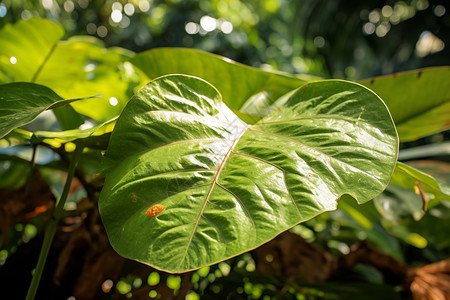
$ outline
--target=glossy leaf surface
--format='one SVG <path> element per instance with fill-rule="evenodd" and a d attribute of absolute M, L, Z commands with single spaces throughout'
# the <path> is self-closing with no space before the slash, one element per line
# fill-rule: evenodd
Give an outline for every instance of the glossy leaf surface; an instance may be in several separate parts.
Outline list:
<path fill-rule="evenodd" d="M 396 124 L 400 140 L 403 142 L 411 141 L 450 128 L 450 67 L 446 66 L 411 71 L 364 80 L 359 82 L 378 94 L 385 102 L 389 109 Z"/>
<path fill-rule="evenodd" d="M 38 115 L 46 110 L 62 106 L 64 105 L 82 99 L 70 99 L 64 100 L 52 90 L 46 87 L 36 84 L 19 82 L 0 85 L 0 138 L 4 136 L 14 129 L 29 123 L 35 119 Z"/>
<path fill-rule="evenodd" d="M 217 88 L 221 94 L 226 105 L 230 108 L 248 123 L 254 123 L 270 111 L 270 107 L 280 96 L 300 87 L 307 82 L 318 78 L 309 75 L 295 76 L 286 73 L 257 69 L 235 62 L 228 58 L 194 49 L 170 48 L 159 48 L 137 54 L 130 62 L 139 67 L 150 79 L 170 74 L 185 74 L 199 77 L 209 82 Z"/>
<path fill-rule="evenodd" d="M 223 102 L 217 90 L 205 81 L 189 76 L 172 75 L 159 78 L 149 83 L 132 98 L 117 121 L 105 158 L 106 179 L 99 203 L 100 211 L 111 243 L 119 254 L 169 272 L 183 272 L 215 263 L 257 247 L 300 222 L 307 220 L 325 211 L 334 210 L 340 197 L 350 193 L 360 204 L 370 200 L 385 188 L 393 171 L 397 157 L 398 140 L 393 122 L 385 105 L 374 93 L 360 85 L 342 81 L 326 81 L 310 83 L 297 91 L 288 101 L 254 125 L 248 125 L 236 117 Z M 164 209 L 153 217 L 146 216 L 147 209 L 155 205 L 163 205 Z"/>

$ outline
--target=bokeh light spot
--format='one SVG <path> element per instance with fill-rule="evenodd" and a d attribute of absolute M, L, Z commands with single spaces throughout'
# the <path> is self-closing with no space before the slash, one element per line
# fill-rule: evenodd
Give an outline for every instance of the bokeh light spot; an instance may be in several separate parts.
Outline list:
<path fill-rule="evenodd" d="M 388 18 L 392 15 L 393 11 L 392 7 L 388 5 L 384 5 L 386 6 L 383 6 L 382 11 L 381 11 L 383 16 L 387 18 Z"/>
<path fill-rule="evenodd" d="M 220 28 L 221 30 L 224 34 L 230 34 L 233 30 L 233 26 L 231 22 L 225 21 L 221 24 Z"/>
<path fill-rule="evenodd" d="M 209 16 L 203 16 L 200 20 L 200 24 L 203 29 L 208 32 L 210 32 L 216 29 L 217 27 L 217 23 L 216 19 Z"/>
<path fill-rule="evenodd" d="M 78 3 L 81 8 L 87 8 L 89 4 L 89 1 L 87 0 L 78 0 Z"/>
<path fill-rule="evenodd" d="M 97 29 L 97 28 L 96 24 L 92 23 L 88 23 L 90 24 L 87 24 L 86 29 L 89 35 L 90 34 L 92 35 L 96 33 Z"/>
<path fill-rule="evenodd" d="M 135 8 L 133 4 L 131 3 L 126 3 L 124 7 L 124 11 L 126 15 L 131 16 L 135 13 Z"/>
<path fill-rule="evenodd" d="M 146 0 L 141 0 L 138 5 L 140 10 L 143 12 L 147 12 L 150 8 L 150 5 L 148 1 Z"/>
<path fill-rule="evenodd" d="M 316 36 L 314 39 L 314 44 L 317 48 L 321 48 L 325 46 L 325 39 L 321 36 Z"/>
<path fill-rule="evenodd" d="M 376 28 L 374 24 L 369 22 L 368 22 L 364 24 L 363 28 L 363 32 L 368 35 L 370 35 L 374 33 Z"/>
<path fill-rule="evenodd" d="M 112 96 L 109 100 L 109 102 L 112 106 L 116 106 L 118 103 L 118 102 L 117 98 L 113 97 Z"/>
<path fill-rule="evenodd" d="M 118 10 L 120 12 L 122 11 L 123 7 L 121 3 L 119 2 L 114 2 L 112 5 L 112 10 Z"/>
<path fill-rule="evenodd" d="M 114 9 L 116 10 L 113 10 L 111 14 L 111 18 L 113 22 L 118 23 L 122 20 L 122 15 L 121 11 Z"/>
<path fill-rule="evenodd" d="M 109 279 L 108 279 L 103 282 L 101 287 L 103 292 L 105 293 L 109 293 L 111 289 L 113 286 L 113 281 Z"/>
<path fill-rule="evenodd" d="M 446 10 L 444 6 L 442 5 L 438 5 L 434 7 L 433 12 L 437 17 L 442 17 L 446 12 Z"/>
<path fill-rule="evenodd" d="M 5 17 L 7 13 L 7 9 L 5 5 L 2 2 L 0 5 L 0 18 L 1 18 Z"/>
<path fill-rule="evenodd" d="M 369 13 L 369 21 L 372 23 L 376 23 L 380 21 L 380 15 L 378 11 L 376 10 L 374 10 Z"/>
<path fill-rule="evenodd" d="M 97 30 L 97 34 L 99 37 L 103 37 L 102 38 L 107 36 L 108 32 L 107 28 L 104 26 L 102 25 L 98 27 Z"/>
<path fill-rule="evenodd" d="M 64 9 L 67 13 L 69 13 L 73 12 L 73 11 L 75 7 L 74 3 L 72 2 L 74 1 L 69 0 L 67 1 L 65 1 L 63 5 Z"/>
<path fill-rule="evenodd" d="M 185 26 L 185 31 L 189 34 L 194 34 L 198 33 L 199 29 L 199 28 L 198 24 L 197 24 L 193 22 L 188 22 Z"/>

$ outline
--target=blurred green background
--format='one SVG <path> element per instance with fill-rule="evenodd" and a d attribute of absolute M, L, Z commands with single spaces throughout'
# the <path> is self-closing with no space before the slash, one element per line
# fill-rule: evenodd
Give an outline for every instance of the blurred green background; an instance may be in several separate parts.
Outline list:
<path fill-rule="evenodd" d="M 270 68 L 293 73 L 309 73 L 325 77 L 354 80 L 368 77 L 424 67 L 450 64 L 450 3 L 444 0 L 381 1 L 333 0 L 300 0 L 296 1 L 278 0 L 243 1 L 233 0 L 105 0 L 3 0 L 0 5 L 0 26 L 35 16 L 39 16 L 60 22 L 66 30 L 66 38 L 75 35 L 93 35 L 103 40 L 106 46 L 120 46 L 137 52 L 156 47 L 187 47 L 201 49 L 222 55 L 255 67 Z"/>

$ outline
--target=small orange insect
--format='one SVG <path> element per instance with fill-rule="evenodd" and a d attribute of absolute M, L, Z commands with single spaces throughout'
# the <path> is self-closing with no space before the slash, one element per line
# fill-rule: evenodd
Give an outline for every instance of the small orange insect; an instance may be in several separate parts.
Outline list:
<path fill-rule="evenodd" d="M 146 212 L 146 216 L 150 217 L 154 217 L 156 216 L 160 213 L 166 208 L 164 207 L 166 206 L 157 204 L 150 207 Z"/>

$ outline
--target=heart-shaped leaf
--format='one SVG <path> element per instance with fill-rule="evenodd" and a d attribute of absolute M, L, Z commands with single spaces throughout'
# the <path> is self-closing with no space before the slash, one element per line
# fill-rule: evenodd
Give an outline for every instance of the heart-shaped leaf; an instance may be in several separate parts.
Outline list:
<path fill-rule="evenodd" d="M 393 171 L 398 153 L 398 140 L 394 125 L 386 106 L 373 92 L 358 84 L 335 80 L 309 83 L 293 94 L 283 105 L 254 125 L 247 125 L 234 115 L 223 102 L 217 90 L 207 82 L 195 77 L 179 75 L 169 75 L 157 79 L 144 86 L 130 101 L 117 121 L 105 157 L 106 181 L 100 197 L 99 207 L 111 244 L 119 254 L 169 272 L 183 272 L 213 264 L 257 247 L 284 231 L 325 211 L 334 210 L 342 194 L 350 194 L 360 203 L 368 201 L 384 190 Z"/>

